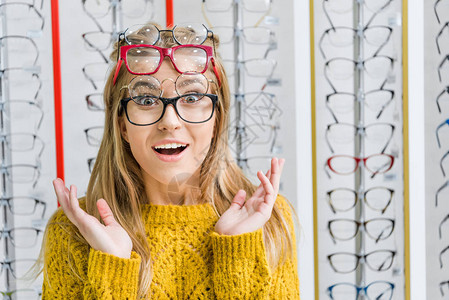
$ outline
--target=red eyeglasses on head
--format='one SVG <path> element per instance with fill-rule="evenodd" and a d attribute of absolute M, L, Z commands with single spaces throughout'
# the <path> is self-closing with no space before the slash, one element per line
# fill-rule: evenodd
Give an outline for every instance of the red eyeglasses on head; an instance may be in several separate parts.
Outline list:
<path fill-rule="evenodd" d="M 217 70 L 213 56 L 213 50 L 211 46 L 190 44 L 186 45 L 180 45 L 169 48 L 164 48 L 152 45 L 142 44 L 136 45 L 128 45 L 120 47 L 120 55 L 113 80 L 114 86 L 122 63 L 124 62 L 129 73 L 136 75 L 146 75 L 153 74 L 158 71 L 165 56 L 169 57 L 174 67 L 179 73 L 188 72 L 196 72 L 203 73 L 207 70 L 209 62 L 212 62 L 213 69 L 218 81 L 219 86 L 221 86 L 220 77 Z"/>

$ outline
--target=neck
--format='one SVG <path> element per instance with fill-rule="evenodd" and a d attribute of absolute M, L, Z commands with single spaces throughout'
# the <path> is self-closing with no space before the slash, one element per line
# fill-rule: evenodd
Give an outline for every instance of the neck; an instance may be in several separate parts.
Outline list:
<path fill-rule="evenodd" d="M 199 168 L 193 175 L 187 176 L 182 176 L 185 174 L 179 174 L 167 184 L 159 181 L 145 172 L 142 173 L 145 183 L 145 191 L 150 204 L 157 205 L 190 205 L 199 204 L 201 192 L 199 185 Z"/>

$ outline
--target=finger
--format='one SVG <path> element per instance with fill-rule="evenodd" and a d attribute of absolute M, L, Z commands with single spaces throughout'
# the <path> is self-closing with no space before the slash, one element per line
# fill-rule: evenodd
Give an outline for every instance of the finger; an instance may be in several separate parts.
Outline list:
<path fill-rule="evenodd" d="M 231 206 L 231 208 L 236 209 L 241 209 L 243 206 L 245 202 L 246 196 L 246 191 L 241 189 L 242 190 L 239 190 L 232 201 Z"/>
<path fill-rule="evenodd" d="M 259 171 L 258 173 L 258 177 L 261 181 L 264 188 L 265 194 L 264 198 L 264 202 L 269 205 L 271 205 L 275 202 L 271 200 L 274 198 L 274 189 L 270 181 L 263 173 Z"/>
<path fill-rule="evenodd" d="M 67 215 L 69 209 L 69 198 L 66 194 L 64 190 L 65 186 L 64 187 L 64 183 L 61 179 L 57 178 L 58 179 L 53 180 L 53 184 L 56 196 L 59 203 L 62 207 L 64 211 L 66 214 Z"/>
<path fill-rule="evenodd" d="M 101 199 L 98 200 L 96 204 L 101 217 L 104 222 L 106 226 L 113 225 L 117 224 L 112 211 L 106 201 L 107 200 Z"/>
<path fill-rule="evenodd" d="M 271 180 L 274 190 L 276 196 L 279 190 L 279 187 L 281 175 L 282 173 L 283 165 L 285 162 L 285 160 L 284 159 L 280 159 L 278 163 L 276 160 L 275 164 L 275 168 L 273 168 L 273 170 Z"/>
<path fill-rule="evenodd" d="M 77 197 L 77 189 L 75 185 L 71 185 L 70 188 L 70 199 L 69 204 L 70 202 L 70 208 L 73 215 L 73 219 L 72 222 L 79 228 L 78 224 L 80 224 L 80 222 L 83 222 L 83 219 L 87 214 L 84 210 L 80 208 L 79 203 L 79 201 Z"/>
<path fill-rule="evenodd" d="M 262 183 L 260 183 L 258 187 L 254 193 L 253 192 L 253 196 L 259 198 L 257 197 L 261 197 L 264 191 L 264 189 Z M 265 175 L 268 178 L 270 178 L 271 174 L 271 169 L 269 169 Z"/>

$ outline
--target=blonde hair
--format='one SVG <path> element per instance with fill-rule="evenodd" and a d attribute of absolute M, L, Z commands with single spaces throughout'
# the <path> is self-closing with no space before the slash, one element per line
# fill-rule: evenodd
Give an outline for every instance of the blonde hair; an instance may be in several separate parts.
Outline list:
<path fill-rule="evenodd" d="M 120 124 L 124 114 L 120 109 L 120 87 L 127 84 L 131 78 L 124 65 L 122 65 L 116 82 L 113 86 L 114 69 L 109 75 L 104 90 L 105 114 L 104 134 L 88 186 L 86 197 L 86 212 L 94 216 L 101 222 L 96 205 L 96 201 L 101 198 L 105 199 L 112 211 L 117 222 L 127 231 L 133 242 L 133 250 L 142 258 L 139 276 L 138 298 L 144 297 L 150 293 L 150 288 L 153 274 L 149 247 L 140 210 L 140 204 L 148 202 L 146 195 L 139 165 L 133 156 L 129 144 L 121 137 Z M 214 135 L 208 152 L 200 168 L 200 180 L 201 202 L 211 204 L 219 217 L 230 207 L 232 201 L 238 190 L 242 189 L 246 191 L 247 197 L 253 194 L 257 188 L 244 174 L 240 168 L 234 161 L 228 146 L 228 133 L 231 95 L 225 71 L 218 54 L 213 53 L 222 85 L 215 91 L 219 97 L 216 109 Z M 274 206 L 271 217 L 263 228 L 264 242 L 270 268 L 274 270 L 289 258 L 293 261 L 295 257 L 292 230 L 277 200 Z M 163 47 L 173 47 L 177 44 L 169 32 L 161 32 L 161 37 L 157 45 Z M 48 223 L 45 232 L 42 246 L 36 266 L 44 263 L 44 255 L 51 249 L 46 249 L 45 242 L 49 226 L 55 225 L 51 218 Z M 64 224 L 70 226 L 73 230 L 65 230 L 73 237 L 84 244 L 89 245 L 73 224 Z M 219 41 L 218 37 L 214 35 L 206 40 L 203 44 L 218 47 Z M 297 215 L 291 203 L 285 199 L 291 213 L 289 217 L 294 216 L 298 227 Z M 117 49 L 120 45 L 116 44 L 111 56 L 112 61 L 117 61 Z M 193 39 L 193 32 L 188 28 L 184 28 L 185 37 Z M 137 39 L 145 41 L 145 33 L 136 32 Z M 47 271 L 44 265 L 44 270 L 40 269 L 36 277 L 42 272 Z M 76 274 L 76 270 L 72 267 L 72 271 Z"/>

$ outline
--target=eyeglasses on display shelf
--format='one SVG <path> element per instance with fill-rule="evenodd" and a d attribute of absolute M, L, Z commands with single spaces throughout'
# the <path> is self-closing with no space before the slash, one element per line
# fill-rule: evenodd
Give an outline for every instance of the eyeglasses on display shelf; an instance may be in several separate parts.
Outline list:
<path fill-rule="evenodd" d="M 353 77 L 357 70 L 363 69 L 364 73 L 373 79 L 380 79 L 382 83 L 392 71 L 394 66 L 394 58 L 383 55 L 378 55 L 362 60 L 355 60 L 341 57 L 333 58 L 326 62 L 324 68 L 324 74 L 327 81 L 330 85 L 334 92 L 339 91 L 336 86 L 335 80 L 340 82 L 343 81 L 347 81 Z"/>
<path fill-rule="evenodd" d="M 362 36 L 368 45 L 375 47 L 375 52 L 371 55 L 375 58 L 388 42 L 391 37 L 393 29 L 388 26 L 370 26 L 360 29 L 344 26 L 335 26 L 337 27 L 330 28 L 324 31 L 319 42 L 319 48 L 323 58 L 327 58 L 325 51 L 327 49 L 326 44 L 339 48 L 352 47 L 357 36 Z"/>
<path fill-rule="evenodd" d="M 235 73 L 235 69 L 239 69 L 240 71 L 244 70 L 249 76 L 256 77 L 269 77 L 272 75 L 277 64 L 276 60 L 270 59 L 248 59 L 250 60 L 240 61 L 224 60 L 223 63 L 227 73 L 228 77 L 233 77 Z"/>
<path fill-rule="evenodd" d="M 381 89 L 372 90 L 359 95 L 353 93 L 343 92 L 336 92 L 326 95 L 326 105 L 336 123 L 339 123 L 337 116 L 348 114 L 354 112 L 354 104 L 358 101 L 363 102 L 364 106 L 369 109 L 369 111 L 374 113 L 377 119 L 379 119 L 383 113 L 386 107 L 390 105 L 394 98 L 395 94 L 394 90 L 384 89 L 382 85 Z"/>
<path fill-rule="evenodd" d="M 2 298 L 6 300 L 19 299 L 25 299 L 36 300 L 41 299 L 42 295 L 42 291 L 37 289 L 27 288 L 25 289 L 17 289 L 10 291 L 0 291 L 0 294 L 4 297 Z"/>
<path fill-rule="evenodd" d="M 394 156 L 387 154 L 382 153 L 378 154 L 374 154 L 367 157 L 361 158 L 348 155 L 335 155 L 329 158 L 328 159 L 325 165 L 325 171 L 330 179 L 330 175 L 327 171 L 326 167 L 336 174 L 343 175 L 347 175 L 355 173 L 362 163 L 365 168 L 368 171 L 372 174 L 371 178 L 378 174 L 382 174 L 387 172 L 393 167 L 394 161 Z"/>
<path fill-rule="evenodd" d="M 21 279 L 36 260 L 31 258 L 21 259 L 11 259 L 17 257 L 22 257 L 22 251 L 27 251 L 27 255 L 33 256 L 40 237 L 43 230 L 29 226 L 28 222 L 43 221 L 46 211 L 47 203 L 34 196 L 37 184 L 43 172 L 41 162 L 46 144 L 39 131 L 43 125 L 44 115 L 42 104 L 45 99 L 40 98 L 46 79 L 41 73 L 40 61 L 43 54 L 47 54 L 40 45 L 49 44 L 41 40 L 44 36 L 44 27 L 47 20 L 43 11 L 43 1 L 3 1 L 0 5 L 0 58 L 0 80 L 2 84 L 0 88 L 0 99 L 1 127 L 0 142 L 2 146 L 0 172 L 3 181 L 2 190 L 0 194 L 1 222 L 0 238 L 4 244 L 5 256 L 1 264 L 0 276 L 2 280 L 2 286 L 1 297 L 5 299 L 39 299 L 41 293 L 38 289 L 24 288 L 16 283 L 16 279 Z"/>
<path fill-rule="evenodd" d="M 93 93 L 91 94 L 86 95 L 86 98 L 85 98 L 88 110 L 93 111 L 105 111 L 103 97 L 103 93 Z"/>
<path fill-rule="evenodd" d="M 40 79 L 39 72 L 40 71 L 38 67 L 28 67 L 24 68 L 20 67 L 21 68 L 10 68 L 0 69 L 0 78 L 7 81 L 10 88 L 9 93 L 9 99 L 28 99 L 32 102 L 36 102 L 40 92 L 42 88 L 42 80 Z M 2 96 L 0 95 L 1 102 L 6 102 Z"/>
<path fill-rule="evenodd" d="M 324 190 L 329 207 L 323 208 L 321 200 L 316 208 L 320 224 L 327 224 L 327 228 L 317 228 L 320 261 L 327 259 L 335 274 L 329 274 L 328 268 L 319 266 L 319 285 L 327 288 L 327 295 L 320 293 L 321 298 L 327 296 L 331 299 L 343 300 L 374 299 L 383 300 L 402 299 L 405 291 L 394 287 L 403 286 L 404 278 L 395 274 L 397 269 L 403 271 L 403 257 L 395 257 L 404 250 L 403 245 L 402 210 L 398 209 L 402 202 L 401 178 L 402 166 L 400 149 L 402 132 L 401 119 L 401 64 L 398 43 L 401 32 L 401 20 L 392 16 L 402 14 L 401 1 L 387 0 L 366 0 L 362 1 L 344 0 L 315 0 L 313 5 L 319 9 L 314 18 L 316 26 L 314 51 L 316 60 L 315 96 L 317 133 L 316 146 L 318 167 L 323 163 L 324 167 L 317 172 L 317 191 Z M 330 113 L 322 114 L 322 109 Z"/>
<path fill-rule="evenodd" d="M 372 239 L 377 243 L 390 237 L 393 232 L 395 224 L 394 219 L 388 218 L 374 218 L 364 222 L 360 222 L 355 220 L 349 219 L 333 219 L 328 222 L 328 229 L 334 243 L 336 243 L 336 240 L 343 241 L 347 241 L 352 239 L 356 237 L 359 231 L 363 231 Z"/>
<path fill-rule="evenodd" d="M 36 261 L 36 259 L 17 259 L 11 260 L 7 259 L 3 261 L 0 261 L 1 267 L 0 272 L 0 276 L 4 276 L 5 275 L 4 271 L 5 269 L 11 274 L 14 279 L 22 279 L 27 272 Z"/>
<path fill-rule="evenodd" d="M 19 248 L 29 248 L 34 247 L 37 243 L 38 237 L 42 230 L 36 228 L 28 227 L 19 227 L 15 228 L 7 229 L 0 230 L 1 238 L 8 238 L 14 247 Z"/>
<path fill-rule="evenodd" d="M 352 283 L 343 282 L 332 285 L 327 288 L 327 292 L 331 300 L 358 300 L 361 295 L 365 296 L 368 300 L 393 300 L 393 292 L 395 287 L 394 283 L 386 281 L 374 281 L 367 285 L 362 287 L 360 287 Z"/>
<path fill-rule="evenodd" d="M 366 205 L 372 210 L 381 212 L 383 215 L 391 203 L 394 195 L 394 190 L 386 187 L 373 187 L 363 191 L 358 192 L 353 189 L 345 188 L 339 188 L 333 189 L 327 192 L 327 197 L 329 205 L 333 213 L 335 214 L 338 212 L 345 212 L 355 208 L 358 201 L 363 200 Z"/>
<path fill-rule="evenodd" d="M 95 126 L 87 128 L 83 131 L 85 132 L 86 139 L 89 145 L 97 147 L 99 147 L 101 143 L 103 135 L 104 127 L 102 126 Z"/>
<path fill-rule="evenodd" d="M 343 123 L 334 123 L 328 125 L 325 134 L 325 138 L 331 152 L 334 153 L 334 146 L 343 146 L 354 145 L 356 136 L 361 135 L 368 141 L 375 145 L 378 145 L 382 147 L 380 153 L 384 153 L 390 142 L 393 137 L 395 126 L 389 123 L 376 123 L 365 126 L 358 126 L 353 124 Z"/>
<path fill-rule="evenodd" d="M 388 250 L 376 250 L 363 255 L 353 253 L 341 252 L 331 254 L 327 256 L 332 268 L 335 272 L 344 274 L 353 272 L 356 270 L 360 263 L 367 265 L 371 270 L 379 272 L 386 271 L 390 269 L 393 263 L 394 258 L 396 254 L 396 251 Z"/>
<path fill-rule="evenodd" d="M 347 14 L 352 12 L 355 5 L 355 2 L 352 0 L 322 0 L 323 2 L 322 7 L 327 19 L 333 28 L 335 27 L 332 21 L 330 12 L 338 14 Z M 365 8 L 372 13 L 371 17 L 368 20 L 364 26 L 368 26 L 373 21 L 375 17 L 390 5 L 394 0 L 369 0 L 361 2 L 356 2 L 361 4 L 364 6 L 361 9 Z"/>
<path fill-rule="evenodd" d="M 1 197 L 0 200 L 1 206 L 7 206 L 10 212 L 15 215 L 22 216 L 33 216 L 36 212 L 40 212 L 41 218 L 44 218 L 46 210 L 46 202 L 36 198 L 28 196 L 14 196 L 10 197 Z"/>

